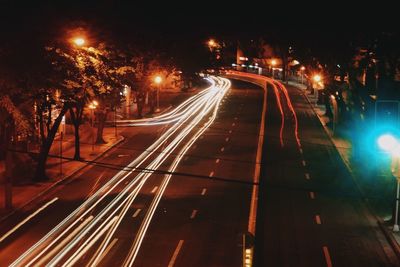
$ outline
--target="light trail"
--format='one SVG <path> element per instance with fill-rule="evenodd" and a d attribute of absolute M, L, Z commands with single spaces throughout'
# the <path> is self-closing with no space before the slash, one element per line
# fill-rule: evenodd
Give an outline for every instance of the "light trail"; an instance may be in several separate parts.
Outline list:
<path fill-rule="evenodd" d="M 169 112 L 154 118 L 130 122 L 131 126 L 164 124 L 174 122 L 167 131 L 163 134 L 147 149 L 136 159 L 115 175 L 47 234 L 17 259 L 9 266 L 36 266 L 38 262 L 48 262 L 46 266 L 56 266 L 64 262 L 64 266 L 70 266 L 81 261 L 82 255 L 88 252 L 96 243 L 100 242 L 91 259 L 88 266 L 96 266 L 102 258 L 121 222 L 144 185 L 153 172 L 141 172 L 134 177 L 130 175 L 149 160 L 146 169 L 156 170 L 169 158 L 175 159 L 168 171 L 173 172 L 189 149 L 194 143 L 214 121 L 224 95 L 230 87 L 230 80 L 214 77 L 208 79 L 212 85 L 190 98 L 173 110 Z M 127 260 L 129 264 L 133 263 L 154 213 L 172 175 L 168 174 L 164 178 L 146 214 L 131 250 L 128 255 Z M 109 197 L 112 191 L 121 185 L 125 186 L 100 210 L 94 210 Z M 76 225 L 88 216 L 90 211 L 94 217 L 77 227 Z M 172 153 L 179 147 L 180 151 L 177 155 Z M 44 258 L 45 252 L 52 257 Z M 124 185 L 125 179 L 129 182 Z M 207 120 L 203 125 L 202 120 Z M 161 149 L 158 154 L 155 152 Z"/>

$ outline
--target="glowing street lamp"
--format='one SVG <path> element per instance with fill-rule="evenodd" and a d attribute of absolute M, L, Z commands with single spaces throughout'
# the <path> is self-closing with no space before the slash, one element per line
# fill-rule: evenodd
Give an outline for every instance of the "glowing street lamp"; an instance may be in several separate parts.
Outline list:
<path fill-rule="evenodd" d="M 83 38 L 79 37 L 73 39 L 73 43 L 78 46 L 83 46 L 85 44 L 85 40 Z"/>
<path fill-rule="evenodd" d="M 319 83 L 322 79 L 323 78 L 319 75 L 317 74 L 313 76 L 313 78 L 314 82 Z"/>
<path fill-rule="evenodd" d="M 400 144 L 398 140 L 394 136 L 390 134 L 384 134 L 379 137 L 377 141 L 379 147 L 386 152 L 390 153 L 392 160 L 391 169 L 392 175 L 396 178 L 397 182 L 396 193 L 396 204 L 394 217 L 394 221 L 393 232 L 397 232 L 400 230 L 398 221 L 400 190 Z"/>
<path fill-rule="evenodd" d="M 272 72 L 272 78 L 274 78 L 274 69 L 277 64 L 277 60 L 276 59 L 272 59 L 271 62 L 271 64 L 272 68 L 271 66 Z"/>
<path fill-rule="evenodd" d="M 305 67 L 306 66 L 301 66 L 300 68 L 301 74 L 300 72 L 301 76 L 301 84 L 303 84 L 304 75 Z"/>
<path fill-rule="evenodd" d="M 155 75 L 154 81 L 156 85 L 157 83 L 157 105 L 156 112 L 159 112 L 160 111 L 159 106 L 159 94 L 160 88 L 162 81 L 162 77 L 158 75 L 156 77 Z"/>

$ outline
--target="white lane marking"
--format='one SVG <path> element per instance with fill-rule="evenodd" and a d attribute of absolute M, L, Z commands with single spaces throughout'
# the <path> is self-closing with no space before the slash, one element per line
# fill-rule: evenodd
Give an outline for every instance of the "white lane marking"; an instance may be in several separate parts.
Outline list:
<path fill-rule="evenodd" d="M 229 141 L 229 137 L 226 137 L 225 141 L 228 142 Z"/>
<path fill-rule="evenodd" d="M 120 158 L 130 156 L 127 154 L 120 154 L 116 157 Z"/>
<path fill-rule="evenodd" d="M 310 180 L 310 174 L 309 173 L 305 173 L 305 178 L 308 180 Z"/>
<path fill-rule="evenodd" d="M 233 119 L 237 120 L 239 118 L 236 117 Z"/>
<path fill-rule="evenodd" d="M 220 159 L 216 159 L 215 163 L 218 164 L 220 161 Z"/>
<path fill-rule="evenodd" d="M 152 189 L 151 193 L 155 193 L 158 188 L 158 186 L 156 186 Z"/>
<path fill-rule="evenodd" d="M 321 224 L 321 219 L 319 215 L 316 215 L 315 218 L 316 223 L 319 225 Z"/>
<path fill-rule="evenodd" d="M 305 168 L 306 164 L 305 160 L 302 160 L 302 164 Z"/>
<path fill-rule="evenodd" d="M 214 171 L 211 171 L 209 175 L 209 177 L 213 177 L 214 173 Z"/>
<path fill-rule="evenodd" d="M 309 192 L 309 195 L 311 199 L 315 199 L 315 193 L 313 192 Z"/>
<path fill-rule="evenodd" d="M 207 190 L 206 188 L 203 188 L 201 194 L 201 195 L 205 195 Z"/>
<path fill-rule="evenodd" d="M 232 132 L 232 130 L 229 130 L 230 135 Z"/>
<path fill-rule="evenodd" d="M 184 240 L 180 240 L 174 252 L 168 265 L 168 267 L 173 267 L 175 263 L 177 257 L 181 249 L 184 242 Z"/>
<path fill-rule="evenodd" d="M 226 149 L 223 147 L 219 150 L 222 152 Z"/>
<path fill-rule="evenodd" d="M 55 198 L 45 204 L 37 210 L 22 221 L 15 226 L 15 227 L 10 230 L 0 238 L 0 242 L 1 242 L 17 230 L 27 222 L 34 217 L 43 210 L 53 203 L 58 200 L 58 197 L 55 197 Z"/>
<path fill-rule="evenodd" d="M 134 218 L 138 216 L 138 215 L 141 211 L 141 209 L 137 209 L 133 215 L 132 217 Z"/>
<path fill-rule="evenodd" d="M 232 122 L 232 126 L 235 126 L 237 124 L 233 123 Z"/>
<path fill-rule="evenodd" d="M 303 151 L 301 147 L 299 150 L 300 154 L 303 154 Z"/>
<path fill-rule="evenodd" d="M 193 210 L 191 214 L 190 219 L 194 219 L 197 213 L 197 210 Z"/>
<path fill-rule="evenodd" d="M 328 267 L 332 267 L 332 262 L 329 251 L 327 246 L 323 246 L 323 251 L 326 263 L 326 266 Z"/>
<path fill-rule="evenodd" d="M 102 254 L 98 261 L 99 264 L 102 260 L 108 253 L 116 243 L 118 240 L 118 238 L 114 238 L 112 241 L 107 247 Z"/>

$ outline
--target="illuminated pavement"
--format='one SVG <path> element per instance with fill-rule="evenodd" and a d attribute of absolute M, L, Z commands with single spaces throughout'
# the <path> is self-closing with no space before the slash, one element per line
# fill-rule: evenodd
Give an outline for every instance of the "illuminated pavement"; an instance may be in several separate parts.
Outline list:
<path fill-rule="evenodd" d="M 138 134 L 127 138 L 125 143 L 106 155 L 101 165 L 92 167 L 77 178 L 61 186 L 22 214 L 16 214 L 1 227 L 3 234 L 42 205 L 48 203 L 41 212 L 1 242 L 0 262 L 17 266 L 47 265 L 52 266 L 81 266 L 85 264 L 107 266 L 183 266 L 231 266 L 241 263 L 241 234 L 247 230 L 255 157 L 257 146 L 259 121 L 262 108 L 262 92 L 259 88 L 237 90 L 233 88 L 231 95 L 223 100 L 230 87 L 229 80 L 211 78 L 212 86 L 185 102 L 173 111 L 156 118 L 129 122 L 129 124 L 142 125 Z M 174 176 L 161 174 L 152 170 L 180 173 Z M 148 145 L 147 150 L 141 154 L 139 147 L 143 150 Z M 117 172 L 118 166 L 125 169 Z M 158 251 L 156 258 L 153 251 Z"/>
<path fill-rule="evenodd" d="M 314 112 L 300 90 L 289 86 L 286 93 L 282 85 L 277 84 L 277 89 L 269 85 L 266 124 L 266 134 L 260 181 L 260 194 L 258 210 L 256 238 L 257 252 L 257 266 L 400 266 L 395 254 L 380 230 L 375 219 L 368 210 L 362 199 L 357 187 L 342 161 L 335 147 L 329 139 Z M 250 74 L 242 74 L 246 76 L 256 78 Z M 287 97 L 289 94 L 293 109 Z M 297 113 L 294 117 L 293 110 Z"/>

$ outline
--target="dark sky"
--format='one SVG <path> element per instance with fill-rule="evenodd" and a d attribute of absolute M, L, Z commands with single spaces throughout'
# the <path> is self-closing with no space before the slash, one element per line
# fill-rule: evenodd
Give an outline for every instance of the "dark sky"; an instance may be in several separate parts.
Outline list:
<path fill-rule="evenodd" d="M 308 47 L 321 53 L 330 53 L 334 50 L 346 45 L 352 40 L 361 41 L 373 37 L 375 33 L 383 31 L 396 31 L 398 26 L 394 7 L 378 3 L 370 4 L 364 3 L 354 7 L 337 2 L 333 3 L 326 1 L 310 5 L 313 7 L 295 5 L 289 1 L 282 2 L 264 1 L 231 1 L 227 2 L 215 1 L 188 1 L 184 4 L 165 1 L 161 3 L 157 1 L 87 0 L 28 1 L 16 0 L 0 0 L 0 40 L 5 41 L 9 38 L 16 38 L 27 34 L 30 38 L 50 32 L 56 32 L 59 28 L 69 24 L 84 22 L 89 24 L 96 28 L 106 30 L 117 38 L 128 42 L 138 35 L 144 35 L 150 38 L 191 42 L 197 42 L 208 37 L 253 38 L 262 37 L 270 42 L 281 43 L 288 43 L 304 47 Z"/>

